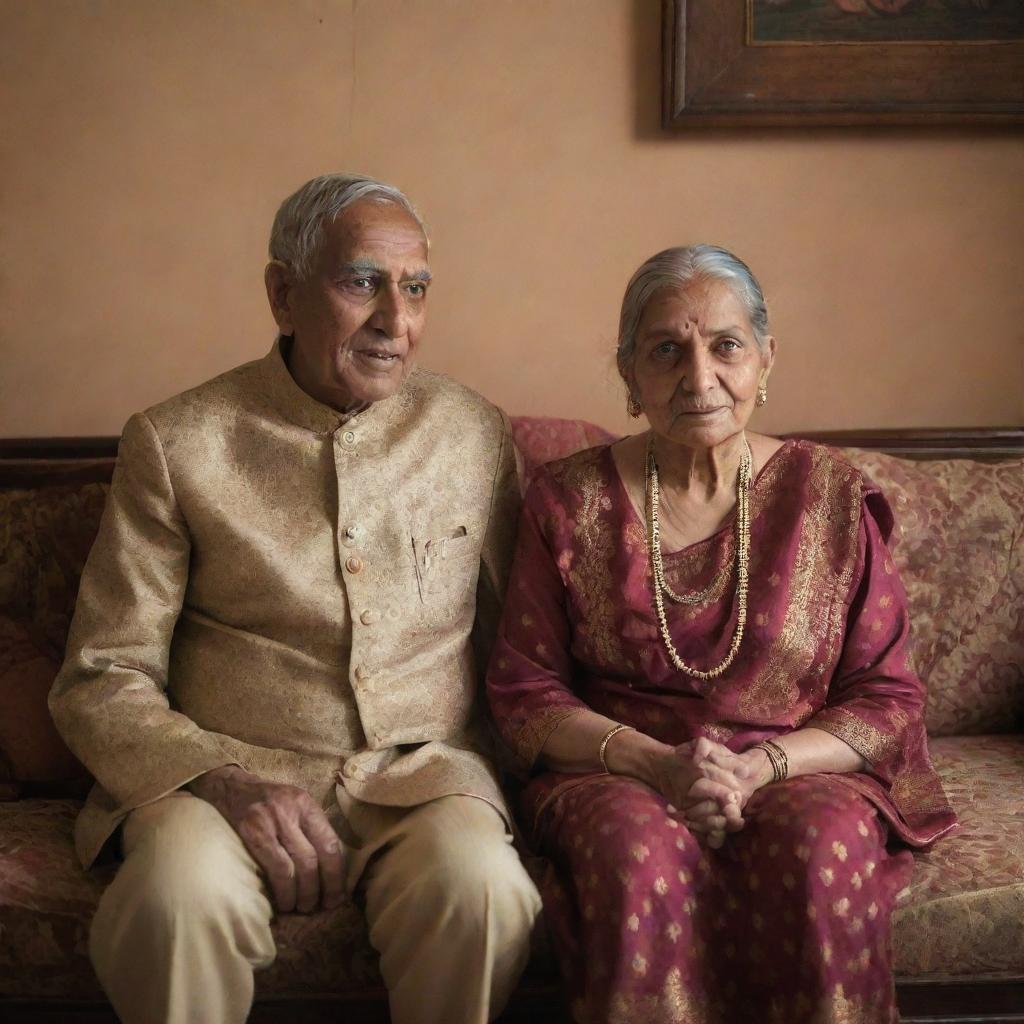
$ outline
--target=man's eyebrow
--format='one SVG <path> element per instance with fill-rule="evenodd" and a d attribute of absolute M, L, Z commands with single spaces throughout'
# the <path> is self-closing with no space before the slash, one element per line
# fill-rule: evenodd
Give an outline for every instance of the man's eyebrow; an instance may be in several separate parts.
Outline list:
<path fill-rule="evenodd" d="M 342 273 L 374 275 L 385 277 L 389 276 L 387 269 L 380 264 L 370 260 L 355 260 L 344 264 L 341 269 Z M 419 281 L 428 283 L 433 279 L 429 271 L 424 269 L 407 274 L 403 273 L 401 279 Z"/>
<path fill-rule="evenodd" d="M 349 273 L 361 273 L 384 274 L 385 270 L 381 265 L 369 260 L 355 260 L 347 263 L 342 266 L 341 271 Z"/>

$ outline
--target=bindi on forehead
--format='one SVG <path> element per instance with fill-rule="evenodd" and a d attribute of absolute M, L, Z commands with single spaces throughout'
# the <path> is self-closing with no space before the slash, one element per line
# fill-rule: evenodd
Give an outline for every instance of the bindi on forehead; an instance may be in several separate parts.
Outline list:
<path fill-rule="evenodd" d="M 642 319 L 644 333 L 671 332 L 688 339 L 695 337 L 713 338 L 723 334 L 746 334 L 751 332 L 746 309 L 727 284 L 715 281 L 693 283 L 682 289 L 667 290 L 656 296 L 648 305 Z"/>

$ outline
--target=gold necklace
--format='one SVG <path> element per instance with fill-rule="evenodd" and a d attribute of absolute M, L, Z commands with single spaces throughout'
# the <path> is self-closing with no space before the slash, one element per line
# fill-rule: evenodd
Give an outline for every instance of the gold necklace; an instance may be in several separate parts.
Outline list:
<path fill-rule="evenodd" d="M 722 662 L 706 671 L 694 668 L 683 662 L 672 642 L 665 613 L 663 594 L 677 603 L 693 605 L 704 601 L 718 583 L 720 575 L 699 594 L 679 595 L 665 581 L 660 540 L 659 505 L 660 486 L 658 470 L 654 452 L 654 440 L 652 434 L 648 439 L 646 465 L 646 502 L 649 560 L 654 580 L 654 605 L 663 641 L 672 662 L 678 670 L 703 681 L 715 679 L 727 670 L 735 658 L 743 637 L 747 612 L 750 535 L 749 494 L 752 481 L 752 453 L 745 436 L 737 480 L 737 492 L 735 530 L 735 561 L 737 578 L 735 596 L 738 607 L 737 622 L 728 653 Z"/>

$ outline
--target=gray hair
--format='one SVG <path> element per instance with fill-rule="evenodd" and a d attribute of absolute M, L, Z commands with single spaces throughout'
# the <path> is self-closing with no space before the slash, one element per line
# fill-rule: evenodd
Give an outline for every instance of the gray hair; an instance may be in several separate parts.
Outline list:
<path fill-rule="evenodd" d="M 322 242 L 324 224 L 332 222 L 346 207 L 363 200 L 397 205 L 413 217 L 427 238 L 426 229 L 420 216 L 408 198 L 397 188 L 367 176 L 335 173 L 320 176 L 309 181 L 282 203 L 275 216 L 269 243 L 269 259 L 279 261 L 290 268 L 302 279 L 310 275 Z"/>
<path fill-rule="evenodd" d="M 728 284 L 747 312 L 758 345 L 763 347 L 768 331 L 767 307 L 761 287 L 748 266 L 734 254 L 717 246 L 702 244 L 663 250 L 643 263 L 630 280 L 622 302 L 616 358 L 620 374 L 625 380 L 635 353 L 636 333 L 646 306 L 656 293 L 666 288 L 680 289 L 697 280 L 718 280 Z"/>

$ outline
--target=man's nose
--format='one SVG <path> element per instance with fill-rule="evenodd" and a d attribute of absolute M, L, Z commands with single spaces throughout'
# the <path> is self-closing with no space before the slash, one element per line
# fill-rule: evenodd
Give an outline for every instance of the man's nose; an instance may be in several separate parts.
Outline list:
<path fill-rule="evenodd" d="M 377 297 L 375 310 L 370 322 L 372 326 L 382 331 L 390 338 L 403 337 L 407 333 L 406 310 L 404 301 L 399 287 L 394 284 L 390 284 L 381 289 Z"/>

